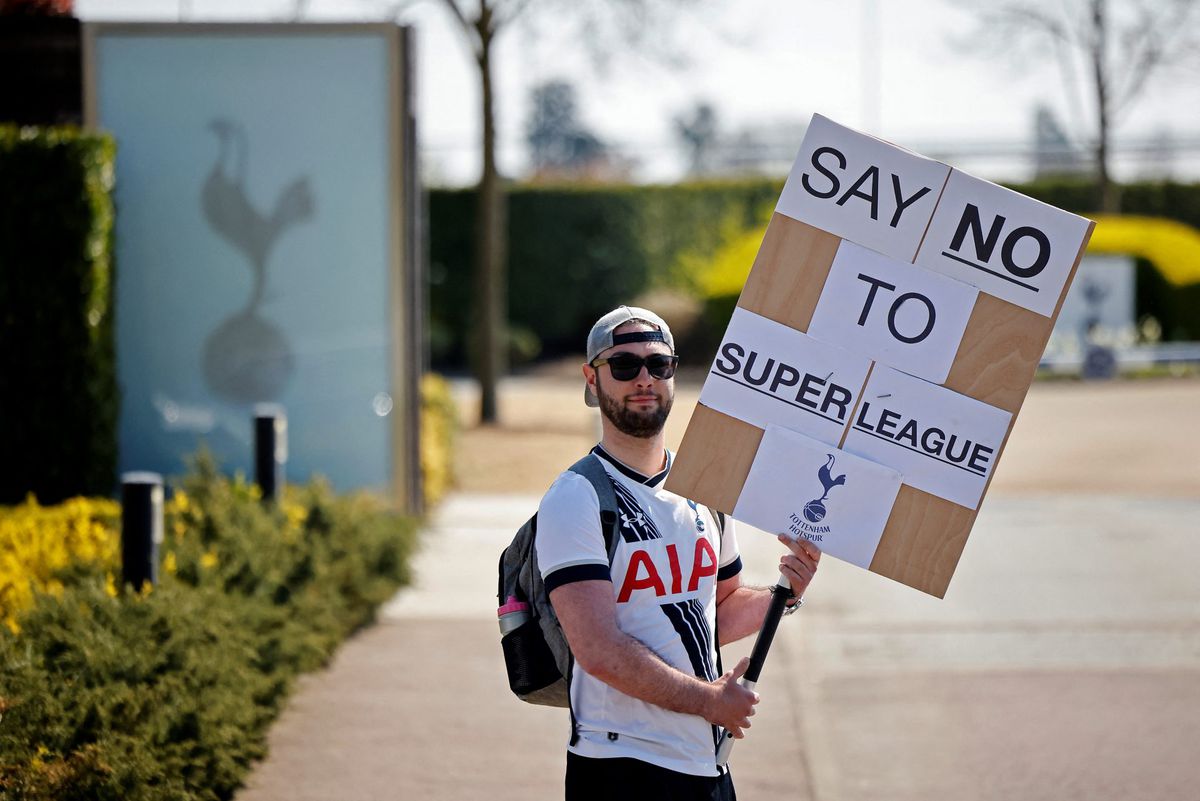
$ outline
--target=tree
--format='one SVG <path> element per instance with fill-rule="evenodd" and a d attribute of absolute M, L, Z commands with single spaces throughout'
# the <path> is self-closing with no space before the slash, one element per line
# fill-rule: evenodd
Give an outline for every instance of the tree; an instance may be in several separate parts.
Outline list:
<path fill-rule="evenodd" d="M 582 174 L 607 156 L 607 146 L 588 130 L 579 116 L 574 85 L 564 81 L 554 80 L 535 86 L 531 93 L 531 115 L 527 121 L 525 134 L 535 174 L 542 175 Z"/>
<path fill-rule="evenodd" d="M 673 121 L 676 135 L 689 152 L 689 173 L 694 176 L 709 174 L 713 167 L 712 161 L 713 151 L 717 143 L 718 131 L 717 115 L 713 106 L 705 101 L 697 101 L 693 108 L 686 114 L 676 116 Z"/>
<path fill-rule="evenodd" d="M 655 36 L 666 29 L 656 17 L 669 13 L 672 7 L 698 7 L 704 0 L 489 0 L 439 0 L 465 37 L 478 70 L 481 90 L 482 137 L 481 142 L 482 166 L 478 188 L 474 274 L 475 370 L 480 386 L 480 421 L 489 423 L 497 421 L 497 383 L 505 368 L 507 316 L 506 212 L 507 204 L 496 162 L 496 140 L 495 47 L 498 37 L 534 6 L 560 8 L 578 24 L 579 39 L 598 61 L 606 59 L 608 42 L 620 42 L 623 48 L 653 40 L 660 53 L 670 51 L 664 35 Z M 413 0 L 400 0 L 392 5 L 393 16 L 412 4 Z"/>
<path fill-rule="evenodd" d="M 1006 48 L 1021 45 L 1051 45 L 1078 116 L 1084 105 L 1078 96 L 1081 73 L 1092 101 L 1091 132 L 1088 143 L 1093 153 L 1097 198 L 1100 211 L 1119 211 L 1119 199 L 1111 177 L 1110 161 L 1112 133 L 1121 116 L 1129 111 L 1151 79 L 1162 68 L 1194 54 L 1198 39 L 1195 23 L 1198 0 L 1123 0 L 1117 4 L 1106 0 L 1065 0 L 1054 5 L 1034 0 L 990 0 L 979 11 L 981 30 L 978 40 L 999 43 Z"/>
<path fill-rule="evenodd" d="M 474 12 L 467 9 L 467 0 L 441 0 L 467 40 L 479 72 L 481 95 L 482 132 L 482 168 L 477 190 L 477 205 L 475 226 L 474 291 L 475 372 L 481 388 L 480 417 L 487 424 L 498 419 L 497 384 L 505 369 L 507 264 L 506 249 L 507 204 L 496 162 L 496 98 L 494 88 L 494 46 L 497 35 L 524 11 L 529 4 L 528 0 L 479 0 Z"/>

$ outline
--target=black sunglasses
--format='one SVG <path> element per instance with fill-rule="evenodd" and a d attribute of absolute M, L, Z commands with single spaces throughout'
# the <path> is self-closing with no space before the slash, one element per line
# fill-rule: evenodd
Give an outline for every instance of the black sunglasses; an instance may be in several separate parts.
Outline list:
<path fill-rule="evenodd" d="M 591 364 L 594 368 L 605 364 L 609 365 L 613 378 L 619 381 L 627 381 L 635 379 L 640 373 L 643 365 L 647 368 L 649 375 L 657 379 L 669 379 L 674 376 L 678 362 L 678 355 L 652 354 L 644 358 L 627 352 L 619 352 L 607 358 L 593 360 Z"/>

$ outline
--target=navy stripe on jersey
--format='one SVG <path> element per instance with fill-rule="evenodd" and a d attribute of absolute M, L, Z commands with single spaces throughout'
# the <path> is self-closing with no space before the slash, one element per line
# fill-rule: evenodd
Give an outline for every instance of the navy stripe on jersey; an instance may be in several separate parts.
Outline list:
<path fill-rule="evenodd" d="M 558 587 L 579 581 L 596 580 L 611 581 L 610 569 L 608 565 L 596 564 L 580 564 L 568 566 L 555 570 L 546 576 L 543 581 L 547 594 Z"/>
<path fill-rule="evenodd" d="M 706 675 L 709 681 L 717 680 L 719 674 L 715 672 L 711 654 L 716 650 L 712 638 L 712 633 L 707 622 L 704 605 L 698 599 L 690 599 L 686 604 L 691 618 L 695 626 L 702 634 L 702 645 Z"/>
<path fill-rule="evenodd" d="M 627 466 L 607 453 L 598 443 L 591 452 L 607 461 L 618 471 L 633 481 L 647 486 L 654 487 L 661 483 L 667 475 L 671 466 L 672 456 L 670 452 L 665 453 L 667 461 L 663 470 L 652 476 L 647 476 Z"/>
<path fill-rule="evenodd" d="M 700 627 L 704 634 L 703 650 L 706 675 L 707 680 L 713 681 L 720 676 L 719 657 L 719 650 L 713 648 L 712 639 L 712 634 L 708 628 L 703 606 L 696 598 L 687 602 L 691 619 Z M 723 733 L 723 728 L 711 723 L 711 730 L 714 748 L 718 747 Z M 715 669 L 709 657 L 715 651 L 717 655 L 718 664 Z"/>
<path fill-rule="evenodd" d="M 671 604 L 664 604 L 661 608 L 672 624 L 688 655 L 695 676 L 713 682 L 717 677 L 714 671 L 711 659 L 711 635 L 704 613 L 704 608 L 697 599 Z"/>
<path fill-rule="evenodd" d="M 717 575 L 719 581 L 734 577 L 741 572 L 743 566 L 740 555 L 731 563 L 723 567 L 719 568 Z"/>
<path fill-rule="evenodd" d="M 626 542 L 632 542 L 661 539 L 661 535 L 652 519 L 645 513 L 638 503 L 634 495 L 618 481 L 612 481 L 618 504 L 618 509 L 620 516 L 620 529 L 622 537 Z"/>

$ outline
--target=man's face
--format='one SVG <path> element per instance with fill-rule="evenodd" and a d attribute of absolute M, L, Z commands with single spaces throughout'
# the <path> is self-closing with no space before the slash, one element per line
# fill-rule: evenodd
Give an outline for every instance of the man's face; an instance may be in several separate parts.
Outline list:
<path fill-rule="evenodd" d="M 659 379 L 651 375 L 644 365 L 631 380 L 621 381 L 613 378 L 609 364 L 595 368 L 595 386 L 601 412 L 621 432 L 634 437 L 645 438 L 654 437 L 661 432 L 673 403 L 674 379 Z M 616 346 L 601 353 L 599 358 L 609 358 L 618 353 L 626 353 L 645 358 L 653 354 L 671 355 L 671 349 L 663 342 L 636 342 Z M 618 328 L 616 333 L 655 329 L 640 323 L 629 323 Z"/>

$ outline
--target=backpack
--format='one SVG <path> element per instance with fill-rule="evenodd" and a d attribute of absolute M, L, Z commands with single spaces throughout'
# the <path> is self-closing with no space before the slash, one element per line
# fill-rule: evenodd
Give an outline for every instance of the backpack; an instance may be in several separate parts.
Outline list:
<path fill-rule="evenodd" d="M 513 617 L 507 624 L 514 627 L 502 635 L 501 642 L 510 689 L 523 701 L 546 706 L 569 707 L 569 685 L 573 658 L 543 583 L 534 546 L 537 528 L 536 512 L 518 531 L 499 559 L 498 603 L 503 628 L 507 617 Z M 617 499 L 610 478 L 596 456 L 588 454 L 569 468 L 589 481 L 595 489 L 600 507 L 600 522 L 610 566 L 619 540 Z"/>

